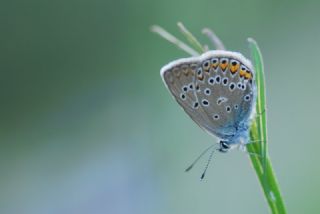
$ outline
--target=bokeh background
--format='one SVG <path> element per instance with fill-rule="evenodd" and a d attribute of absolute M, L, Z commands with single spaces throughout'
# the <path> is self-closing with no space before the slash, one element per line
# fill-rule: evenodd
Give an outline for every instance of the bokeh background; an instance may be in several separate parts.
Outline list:
<path fill-rule="evenodd" d="M 319 213 L 320 172 L 318 165 L 320 160 L 319 127 L 319 97 L 320 1 L 235 0 L 217 1 L 201 0 L 197 1 L 101 0 L 71 0 L 39 1 L 6 0 L 1 2 L 0 13 L 1 26 L 0 77 L 1 112 L 0 117 L 0 214 L 128 214 L 255 213 L 270 213 L 254 172 L 246 154 L 234 150 L 227 155 L 219 154 L 215 156 L 204 181 L 199 180 L 206 161 L 206 157 L 189 173 L 183 173 L 185 169 L 204 148 L 217 141 L 205 133 L 192 122 L 175 102 L 162 83 L 159 73 L 160 68 L 170 61 L 187 55 L 148 30 L 152 24 L 159 24 L 175 35 L 180 36 L 175 22 L 181 21 L 204 43 L 209 42 L 200 32 L 203 27 L 210 27 L 221 37 L 229 50 L 239 51 L 249 57 L 246 39 L 251 36 L 258 41 L 264 57 L 267 87 L 269 142 L 270 154 L 289 213 Z"/>

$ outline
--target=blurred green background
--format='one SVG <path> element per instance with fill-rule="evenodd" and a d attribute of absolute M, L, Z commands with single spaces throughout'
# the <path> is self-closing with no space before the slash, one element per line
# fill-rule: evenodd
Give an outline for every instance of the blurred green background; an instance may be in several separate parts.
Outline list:
<path fill-rule="evenodd" d="M 159 73 L 160 68 L 170 61 L 187 55 L 148 30 L 152 24 L 159 24 L 175 35 L 180 35 L 175 23 L 180 20 L 204 43 L 209 42 L 200 32 L 203 27 L 210 27 L 221 37 L 229 50 L 239 51 L 249 57 L 246 39 L 251 36 L 258 41 L 264 57 L 267 86 L 269 142 L 270 154 L 289 213 L 319 213 L 320 172 L 317 165 L 320 160 L 318 139 L 319 117 L 316 112 L 319 107 L 319 86 L 320 12 L 320 1 L 231 0 L 219 1 L 201 0 L 197 1 L 99 0 L 73 0 L 39 1 L 6 0 L 1 2 L 0 12 L 1 22 L 0 93 L 1 97 L 0 142 L 0 213 L 7 214 L 68 214 L 132 214 L 251 213 L 269 213 L 255 174 L 245 153 L 234 151 L 227 155 L 219 154 L 215 156 L 204 181 L 199 180 L 206 161 L 206 157 L 187 175 L 184 170 L 205 147 L 217 141 L 205 133 L 192 122 L 175 102 L 162 83 Z"/>

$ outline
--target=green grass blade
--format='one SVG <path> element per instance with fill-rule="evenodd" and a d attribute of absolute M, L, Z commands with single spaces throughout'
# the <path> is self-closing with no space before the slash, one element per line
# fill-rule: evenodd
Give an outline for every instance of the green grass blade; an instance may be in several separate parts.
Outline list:
<path fill-rule="evenodd" d="M 202 31 L 203 34 L 207 36 L 216 49 L 217 50 L 226 50 L 226 49 L 223 43 L 220 39 L 212 30 L 208 28 L 204 28 Z"/>
<path fill-rule="evenodd" d="M 266 104 L 265 83 L 262 56 L 259 48 L 257 44 L 252 38 L 248 39 L 250 49 L 255 70 L 257 90 L 257 97 L 256 110 L 258 115 L 252 125 L 250 131 L 250 141 L 258 141 L 261 143 L 252 143 L 247 145 L 247 150 L 251 153 L 261 154 L 261 157 L 252 155 L 250 157 L 251 161 L 261 185 L 263 191 L 272 213 L 275 214 L 285 214 L 286 212 L 285 206 L 283 200 L 271 163 L 270 159 L 268 155 L 267 140 L 267 129 Z"/>
<path fill-rule="evenodd" d="M 192 56 L 198 56 L 199 54 L 199 53 L 180 40 L 178 39 L 167 31 L 161 27 L 156 25 L 152 25 L 154 26 L 151 26 L 150 30 L 176 46 L 179 48 Z M 201 51 L 200 53 L 202 53 Z"/>
<path fill-rule="evenodd" d="M 180 22 L 177 23 L 178 27 L 183 35 L 184 35 L 191 45 L 195 48 L 197 52 L 202 53 L 204 53 L 206 51 L 204 47 L 204 46 L 201 45 L 201 44 L 189 30 Z"/>

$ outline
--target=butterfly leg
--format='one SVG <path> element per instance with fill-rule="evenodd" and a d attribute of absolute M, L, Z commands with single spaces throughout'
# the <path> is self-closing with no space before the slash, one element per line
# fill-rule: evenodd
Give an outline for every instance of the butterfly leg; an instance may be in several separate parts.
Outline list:
<path fill-rule="evenodd" d="M 214 45 L 217 50 L 226 50 L 224 45 L 217 35 L 210 29 L 208 28 L 204 28 L 202 31 L 202 33 L 206 35 L 211 41 L 213 45 Z"/>

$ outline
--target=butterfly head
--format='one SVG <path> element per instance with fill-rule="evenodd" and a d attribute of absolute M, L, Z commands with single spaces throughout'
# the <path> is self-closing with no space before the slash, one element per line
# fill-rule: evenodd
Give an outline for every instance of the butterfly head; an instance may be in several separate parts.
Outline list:
<path fill-rule="evenodd" d="M 219 143 L 219 146 L 218 151 L 222 153 L 227 153 L 231 148 L 231 147 L 228 143 L 228 141 L 221 140 Z"/>

